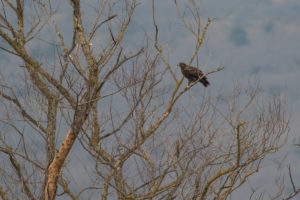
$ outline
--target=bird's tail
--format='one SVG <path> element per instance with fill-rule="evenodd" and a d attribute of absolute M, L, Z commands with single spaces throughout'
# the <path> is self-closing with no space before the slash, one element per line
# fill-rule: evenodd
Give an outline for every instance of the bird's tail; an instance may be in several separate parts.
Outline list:
<path fill-rule="evenodd" d="M 204 86 L 205 87 L 206 87 L 210 84 L 207 79 L 208 78 L 204 77 L 198 81 L 201 82 Z"/>

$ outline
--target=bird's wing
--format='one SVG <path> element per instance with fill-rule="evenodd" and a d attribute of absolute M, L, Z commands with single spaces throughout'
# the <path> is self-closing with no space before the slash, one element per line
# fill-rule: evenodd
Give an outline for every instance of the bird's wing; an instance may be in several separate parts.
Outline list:
<path fill-rule="evenodd" d="M 203 72 L 197 68 L 190 66 L 189 65 L 187 69 L 190 74 L 198 78 L 199 76 L 203 76 Z"/>
<path fill-rule="evenodd" d="M 201 70 L 195 67 L 189 66 L 185 66 L 182 70 L 183 75 L 188 79 L 189 83 L 189 84 L 193 82 L 198 80 L 199 81 L 206 87 L 210 84 L 205 76 L 203 77 L 204 74 L 203 73 Z"/>

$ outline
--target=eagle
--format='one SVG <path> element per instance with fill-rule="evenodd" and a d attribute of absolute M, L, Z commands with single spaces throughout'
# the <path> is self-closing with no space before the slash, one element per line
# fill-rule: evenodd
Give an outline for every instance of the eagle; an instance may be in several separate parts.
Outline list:
<path fill-rule="evenodd" d="M 184 77 L 188 79 L 189 84 L 193 83 L 193 82 L 197 81 L 201 82 L 204 86 L 205 87 L 207 87 L 210 83 L 208 81 L 206 76 L 204 76 L 202 71 L 195 67 L 194 67 L 187 65 L 186 64 L 181 62 L 177 65 L 181 68 L 181 71 Z"/>

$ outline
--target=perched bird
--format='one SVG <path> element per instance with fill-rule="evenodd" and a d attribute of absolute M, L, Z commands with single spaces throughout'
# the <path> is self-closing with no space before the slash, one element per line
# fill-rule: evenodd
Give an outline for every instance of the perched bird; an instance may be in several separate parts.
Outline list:
<path fill-rule="evenodd" d="M 184 63 L 179 63 L 178 65 L 181 69 L 181 71 L 184 77 L 188 79 L 189 84 L 191 84 L 193 82 L 198 81 L 200 82 L 206 87 L 210 84 L 207 79 L 207 77 L 201 77 L 203 76 L 203 72 L 197 68 L 195 67 L 189 66 Z"/>

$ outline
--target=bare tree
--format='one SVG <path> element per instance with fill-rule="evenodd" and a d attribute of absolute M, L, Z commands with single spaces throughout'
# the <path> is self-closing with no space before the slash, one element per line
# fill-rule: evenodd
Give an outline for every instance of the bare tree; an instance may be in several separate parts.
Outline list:
<path fill-rule="evenodd" d="M 187 91 L 197 83 L 183 86 L 183 78 L 180 74 L 179 68 L 171 65 L 167 58 L 166 51 L 159 38 L 160 28 L 157 22 L 155 1 L 152 2 L 153 35 L 146 33 L 143 41 L 132 46 L 125 41 L 126 32 L 141 2 L 133 0 L 100 0 L 96 2 L 73 0 L 69 3 L 57 1 L 43 1 L 1 0 L 0 22 L 1 52 L 14 57 L 20 66 L 9 66 L 18 73 L 18 83 L 8 79 L 6 72 L 2 74 L 0 91 L 1 111 L 0 154 L 2 162 L 1 166 L 0 195 L 2 199 L 51 199 L 68 197 L 72 199 L 169 199 L 226 199 L 236 190 L 253 174 L 258 172 L 265 156 L 276 151 L 284 144 L 288 131 L 288 121 L 281 97 L 274 97 L 268 102 L 260 102 L 259 86 L 252 86 L 244 90 L 237 87 L 233 89 L 232 97 L 225 97 L 221 95 L 214 97 L 206 93 L 193 102 L 194 97 Z M 200 6 L 198 1 L 188 1 L 184 8 L 173 0 L 179 20 L 195 39 L 195 47 L 188 64 L 195 62 L 199 65 L 197 57 L 212 19 L 207 19 L 204 24 L 200 17 Z M 69 163 L 75 158 L 70 155 L 71 151 L 89 158 L 89 162 L 84 163 L 87 169 L 83 183 L 73 187 L 72 178 L 79 174 L 67 171 L 75 163 Z M 71 24 L 64 24 L 60 17 L 61 12 L 67 12 Z M 217 72 L 224 68 L 214 67 L 203 76 Z M 53 51 L 51 55 L 41 55 L 44 48 Z M 299 192 L 290 178 L 294 188 L 293 197 Z M 64 26 L 72 27 L 67 30 Z"/>

